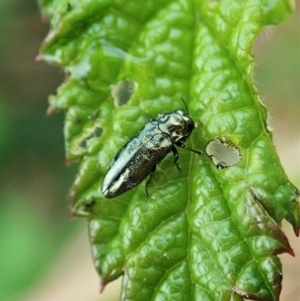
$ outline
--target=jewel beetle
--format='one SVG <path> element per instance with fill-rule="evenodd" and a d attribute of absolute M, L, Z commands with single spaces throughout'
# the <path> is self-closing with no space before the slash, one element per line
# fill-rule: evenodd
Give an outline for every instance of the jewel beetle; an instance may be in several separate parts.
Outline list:
<path fill-rule="evenodd" d="M 184 143 L 194 129 L 194 120 L 190 117 L 186 106 L 186 111 L 179 109 L 166 113 L 158 115 L 158 117 L 147 122 L 142 130 L 126 143 L 113 160 L 108 169 L 104 177 L 101 189 L 102 194 L 107 198 L 113 198 L 127 191 L 141 183 L 148 175 L 149 177 L 146 183 L 146 188 L 145 190 L 148 197 L 147 186 L 156 169 L 156 165 L 163 160 L 168 153 L 172 151 L 174 155 L 174 163 L 180 171 L 180 168 L 177 162 L 179 157 L 176 146 L 189 150 L 200 155 L 204 155 L 204 153 L 186 147 Z"/>

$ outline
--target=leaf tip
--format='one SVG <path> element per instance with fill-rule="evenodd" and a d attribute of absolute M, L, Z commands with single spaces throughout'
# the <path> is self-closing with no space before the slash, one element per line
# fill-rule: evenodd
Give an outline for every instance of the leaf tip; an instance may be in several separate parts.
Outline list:
<path fill-rule="evenodd" d="M 41 62 L 43 60 L 41 55 L 39 53 L 35 58 L 36 63 L 37 62 Z"/>
<path fill-rule="evenodd" d="M 53 112 L 53 110 L 49 108 L 48 108 L 46 113 L 48 117 L 49 116 L 52 116 Z"/>
<path fill-rule="evenodd" d="M 72 221 L 74 220 L 76 216 L 75 215 L 72 211 L 69 216 L 69 220 Z"/>
<path fill-rule="evenodd" d="M 291 247 L 288 251 L 287 249 L 287 253 L 291 255 L 293 257 L 295 257 L 296 256 L 294 251 Z"/>
<path fill-rule="evenodd" d="M 99 293 L 102 294 L 106 286 L 106 285 L 100 277 L 100 282 Z"/>
<path fill-rule="evenodd" d="M 293 229 L 296 237 L 299 237 L 299 225 L 298 227 L 294 227 Z"/>
<path fill-rule="evenodd" d="M 71 163 L 71 161 L 67 159 L 64 161 L 64 164 L 67 168 Z"/>

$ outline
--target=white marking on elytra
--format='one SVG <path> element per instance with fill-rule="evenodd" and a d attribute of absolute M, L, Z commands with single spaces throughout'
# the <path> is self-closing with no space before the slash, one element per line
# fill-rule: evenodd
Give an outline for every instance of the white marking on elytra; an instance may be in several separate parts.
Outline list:
<path fill-rule="evenodd" d="M 106 190 L 105 193 L 109 191 L 109 192 L 113 192 L 118 190 L 124 182 L 128 178 L 130 170 L 129 168 L 126 168 L 124 171 L 117 180 L 113 181 L 112 185 L 110 185 L 109 189 Z M 122 166 L 124 166 L 123 164 Z"/>

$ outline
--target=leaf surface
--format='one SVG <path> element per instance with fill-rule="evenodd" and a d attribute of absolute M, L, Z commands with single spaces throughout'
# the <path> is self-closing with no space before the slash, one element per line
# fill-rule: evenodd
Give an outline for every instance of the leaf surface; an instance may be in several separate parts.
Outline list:
<path fill-rule="evenodd" d="M 157 1 L 91 0 L 71 1 L 40 1 L 50 19 L 52 28 L 42 47 L 41 55 L 43 59 L 62 66 L 69 75 L 55 96 L 50 97 L 49 112 L 65 110 L 66 116 L 64 132 L 67 161 L 80 160 L 78 173 L 70 194 L 73 204 L 72 214 L 87 217 L 95 265 L 103 286 L 123 274 L 121 300 L 172 300 L 235 301 L 247 299 L 271 301 L 279 299 L 281 284 L 281 265 L 277 255 L 284 252 L 293 253 L 287 239 L 278 225 L 284 218 L 291 223 L 296 234 L 300 233 L 299 192 L 289 181 L 283 170 L 272 142 L 272 137 L 267 125 L 267 111 L 260 101 L 253 83 L 253 62 L 251 51 L 254 40 L 264 26 L 281 22 L 287 18 L 294 8 L 289 0 L 210 1 L 166 0 Z M 100 192 L 103 177 L 118 150 L 139 131 L 150 118 L 183 107 L 181 96 L 188 103 L 189 111 L 197 126 L 187 142 L 187 146 L 203 151 L 211 141 L 218 141 L 234 147 L 241 157 L 238 163 L 223 169 L 217 169 L 213 160 L 179 149 L 181 172 L 177 171 L 171 153 L 158 167 L 149 187 L 150 198 L 146 197 L 143 184 L 113 199 L 105 199 Z"/>

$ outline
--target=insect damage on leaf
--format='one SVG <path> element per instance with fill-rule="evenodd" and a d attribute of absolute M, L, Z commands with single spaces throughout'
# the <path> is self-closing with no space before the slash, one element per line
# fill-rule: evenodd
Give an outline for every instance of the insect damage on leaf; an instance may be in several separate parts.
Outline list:
<path fill-rule="evenodd" d="M 137 83 L 131 81 L 127 79 L 126 80 L 122 80 L 118 82 L 115 84 L 111 85 L 111 94 L 114 100 L 114 103 L 116 107 L 118 107 L 126 104 L 134 93 L 137 88 Z"/>
<path fill-rule="evenodd" d="M 232 144 L 228 142 L 218 138 L 214 140 L 209 142 L 206 147 L 206 153 L 212 158 L 213 162 L 216 166 L 219 169 L 221 169 L 231 166 L 235 165 L 239 163 L 241 159 L 241 156 L 238 149 Z"/>

